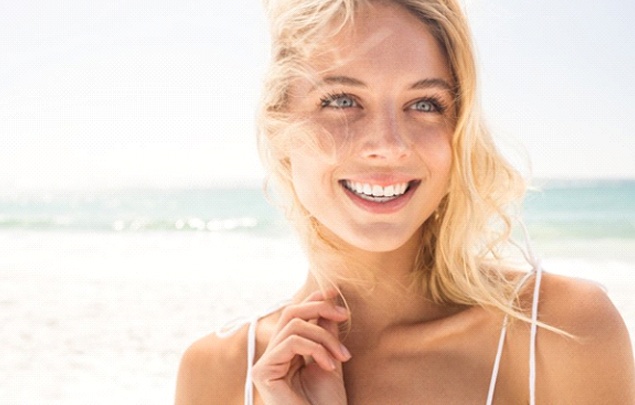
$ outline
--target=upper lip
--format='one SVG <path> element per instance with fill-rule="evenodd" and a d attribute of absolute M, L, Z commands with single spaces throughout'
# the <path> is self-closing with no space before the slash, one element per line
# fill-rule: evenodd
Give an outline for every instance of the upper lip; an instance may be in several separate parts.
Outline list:
<path fill-rule="evenodd" d="M 347 189 L 355 193 L 378 197 L 387 197 L 398 196 L 404 194 L 414 185 L 418 184 L 420 180 L 403 174 L 391 173 L 376 173 L 372 174 L 359 175 L 339 180 L 340 184 Z"/>
<path fill-rule="evenodd" d="M 409 183 L 413 181 L 417 181 L 419 179 L 413 177 L 400 174 L 373 174 L 369 175 L 368 174 L 364 175 L 356 175 L 342 178 L 340 181 L 344 182 L 347 181 L 366 184 L 382 186 L 383 187 L 404 183 Z"/>

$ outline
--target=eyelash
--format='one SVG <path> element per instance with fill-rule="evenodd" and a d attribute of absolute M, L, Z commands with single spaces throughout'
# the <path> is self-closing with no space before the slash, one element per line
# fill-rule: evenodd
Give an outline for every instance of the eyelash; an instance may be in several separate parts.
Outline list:
<path fill-rule="evenodd" d="M 358 104 L 354 96 L 346 93 L 329 93 L 320 99 L 320 107 L 325 108 L 344 109 L 353 107 Z M 446 104 L 437 97 L 424 97 L 426 98 L 419 99 L 412 103 L 409 107 L 410 108 L 415 105 L 422 102 L 427 102 L 431 104 L 434 110 L 435 111 L 421 111 L 424 112 L 435 112 L 440 114 L 444 113 L 447 108 Z M 348 107 L 340 107 L 328 105 L 339 98 L 347 98 L 351 99 L 354 104 Z"/>
<path fill-rule="evenodd" d="M 445 103 L 438 98 L 436 97 L 428 97 L 417 100 L 409 106 L 411 107 L 422 102 L 426 102 L 431 104 L 435 111 L 429 111 L 429 112 L 436 112 L 442 114 L 446 111 L 447 107 Z M 427 110 L 423 112 L 428 112 Z"/>
<path fill-rule="evenodd" d="M 347 98 L 352 99 L 353 103 L 357 104 L 357 102 L 355 98 L 351 95 L 346 93 L 329 93 L 320 99 L 320 106 L 323 108 L 334 108 L 338 109 L 345 108 L 351 108 L 349 107 L 335 107 L 328 105 L 332 102 L 340 98 Z"/>

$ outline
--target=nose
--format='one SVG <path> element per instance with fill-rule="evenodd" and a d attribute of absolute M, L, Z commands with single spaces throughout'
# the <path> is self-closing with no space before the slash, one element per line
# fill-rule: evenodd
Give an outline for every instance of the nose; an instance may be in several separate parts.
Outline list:
<path fill-rule="evenodd" d="M 385 108 L 378 114 L 368 120 L 362 139 L 360 153 L 363 158 L 382 162 L 385 161 L 400 160 L 408 156 L 410 152 L 410 146 L 405 132 L 404 117 L 400 117 L 400 110 L 391 106 Z"/>

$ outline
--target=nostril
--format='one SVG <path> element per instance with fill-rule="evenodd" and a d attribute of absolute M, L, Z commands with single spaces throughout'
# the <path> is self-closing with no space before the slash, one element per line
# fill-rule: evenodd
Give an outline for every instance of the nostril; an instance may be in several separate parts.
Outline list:
<path fill-rule="evenodd" d="M 381 117 L 377 116 L 369 122 L 365 129 L 367 130 L 362 137 L 358 138 L 360 141 L 361 151 L 364 158 L 379 160 L 379 159 L 386 160 L 402 159 L 410 153 L 410 143 L 406 132 L 403 123 L 399 121 L 398 117 L 393 116 L 386 118 L 394 112 L 387 112 Z"/>
<path fill-rule="evenodd" d="M 369 159 L 400 159 L 404 158 L 408 156 L 410 152 L 410 148 L 406 144 L 401 145 L 385 143 L 367 143 L 362 150 L 363 156 Z"/>

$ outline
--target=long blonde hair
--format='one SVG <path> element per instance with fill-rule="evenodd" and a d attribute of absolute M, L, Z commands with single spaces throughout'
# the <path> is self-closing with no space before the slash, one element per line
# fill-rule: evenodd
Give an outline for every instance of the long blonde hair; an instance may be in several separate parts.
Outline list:
<path fill-rule="evenodd" d="M 438 303 L 493 306 L 517 318 L 526 319 L 518 307 L 509 305 L 512 300 L 515 280 L 509 279 L 498 252 L 510 238 L 513 221 L 507 209 L 525 193 L 525 183 L 518 171 L 507 162 L 497 149 L 483 122 L 478 104 L 476 69 L 468 24 L 456 0 L 264 0 L 271 24 L 272 44 L 272 60 L 266 79 L 258 117 L 258 141 L 261 157 L 272 181 L 277 187 L 281 202 L 309 252 L 341 251 L 337 245 L 322 235 L 319 224 L 301 204 L 292 185 L 288 150 L 298 138 L 309 133 L 305 124 L 286 112 L 286 102 L 289 96 L 289 85 L 294 79 L 310 76 L 306 62 L 317 44 L 353 23 L 357 9 L 379 1 L 395 4 L 405 8 L 427 26 L 446 56 L 456 87 L 456 122 L 452 142 L 452 166 L 449 192 L 436 211 L 424 224 L 421 245 L 413 273 L 419 282 L 425 283 L 431 299 Z M 310 142 L 310 136 L 304 136 Z"/>

